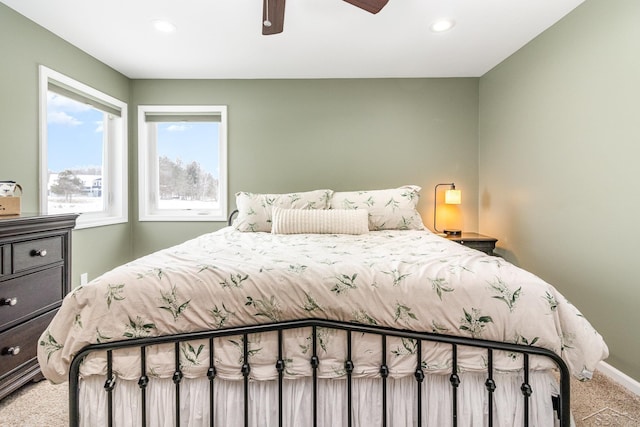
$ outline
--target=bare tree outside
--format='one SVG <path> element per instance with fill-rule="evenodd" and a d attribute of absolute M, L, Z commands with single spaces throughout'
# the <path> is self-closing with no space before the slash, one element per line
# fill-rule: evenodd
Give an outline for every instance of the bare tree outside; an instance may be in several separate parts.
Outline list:
<path fill-rule="evenodd" d="M 210 173 L 202 169 L 200 163 L 193 161 L 185 165 L 180 158 L 173 160 L 166 156 L 159 157 L 159 177 L 160 199 L 165 200 L 175 199 L 184 200 L 218 201 L 218 180 Z"/>
<path fill-rule="evenodd" d="M 65 202 L 71 202 L 74 195 L 82 194 L 84 186 L 83 181 L 75 175 L 72 171 L 67 169 L 59 173 L 57 181 L 51 186 L 50 191 L 55 194 L 60 195 L 65 195 Z"/>

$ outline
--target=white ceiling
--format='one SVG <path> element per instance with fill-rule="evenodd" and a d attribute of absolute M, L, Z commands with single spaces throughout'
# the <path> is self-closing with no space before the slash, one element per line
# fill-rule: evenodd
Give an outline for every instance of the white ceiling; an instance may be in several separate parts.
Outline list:
<path fill-rule="evenodd" d="M 376 16 L 340 0 L 287 0 L 283 34 L 265 36 L 261 34 L 262 0 L 0 0 L 8 6 L 130 78 L 358 78 L 381 77 L 478 77 L 487 72 L 579 5 L 585 0 L 391 0 Z M 428 26 L 442 16 L 454 19 L 457 25 L 447 33 L 433 33 Z M 157 19 L 169 20 L 178 28 L 173 34 L 158 33 L 151 23 Z"/>

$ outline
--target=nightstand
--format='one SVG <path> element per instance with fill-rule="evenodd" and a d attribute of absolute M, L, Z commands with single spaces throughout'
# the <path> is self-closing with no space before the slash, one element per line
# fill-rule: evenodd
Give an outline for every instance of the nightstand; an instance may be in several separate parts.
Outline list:
<path fill-rule="evenodd" d="M 473 232 L 462 232 L 462 235 L 450 236 L 445 237 L 450 240 L 471 248 L 484 252 L 489 255 L 494 255 L 493 251 L 496 245 L 497 239 L 492 237 Z"/>

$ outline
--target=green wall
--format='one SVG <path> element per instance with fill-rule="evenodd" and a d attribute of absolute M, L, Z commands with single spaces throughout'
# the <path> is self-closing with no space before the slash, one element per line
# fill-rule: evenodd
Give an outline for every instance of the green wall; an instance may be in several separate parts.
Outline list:
<path fill-rule="evenodd" d="M 0 4 L 0 151 L 0 179 L 18 181 L 23 187 L 22 212 L 37 212 L 39 207 L 39 145 L 38 66 L 42 64 L 123 101 L 129 102 L 130 80 L 4 5 Z M 130 259 L 132 254 L 130 234 L 132 228 L 129 223 L 115 226 L 78 230 L 73 231 L 72 266 L 73 284 L 78 286 L 80 273 L 87 272 L 90 278 Z"/>
<path fill-rule="evenodd" d="M 640 233 L 635 227 L 640 216 L 640 55 L 640 3 L 636 0 L 588 0 L 564 19 L 480 79 L 479 188 L 480 202 L 479 215 L 480 231 L 498 238 L 499 251 L 506 258 L 539 275 L 554 285 L 580 309 L 605 338 L 612 352 L 607 362 L 634 378 L 640 379 L 640 284 L 636 243 Z"/>
<path fill-rule="evenodd" d="M 454 181 L 463 192 L 463 219 L 466 230 L 477 230 L 477 134 L 478 78 L 453 79 L 277 80 L 135 80 L 132 84 L 132 112 L 136 115 L 137 105 L 187 104 L 223 104 L 228 106 L 229 128 L 228 153 L 230 206 L 234 208 L 236 191 L 269 192 L 287 192 L 326 188 L 346 190 L 386 188 L 415 183 L 423 187 L 419 208 L 427 225 L 432 224 L 433 189 L 436 183 Z M 224 225 L 220 223 L 139 223 L 134 221 L 134 249 L 137 256 Z M 137 126 L 137 117 L 132 119 L 132 129 Z"/>

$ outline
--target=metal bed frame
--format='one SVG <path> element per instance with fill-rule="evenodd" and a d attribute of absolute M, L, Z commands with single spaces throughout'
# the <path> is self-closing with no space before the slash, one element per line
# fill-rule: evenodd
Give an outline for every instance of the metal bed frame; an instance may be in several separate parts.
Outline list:
<path fill-rule="evenodd" d="M 317 392 L 319 358 L 317 351 L 317 328 L 328 328 L 346 331 L 347 353 L 344 364 L 346 375 L 348 427 L 352 427 L 352 374 L 355 367 L 352 360 L 351 337 L 353 333 L 375 334 L 381 338 L 381 358 L 379 371 L 383 396 L 382 409 L 383 427 L 387 426 L 387 380 L 389 373 L 386 358 L 387 337 L 397 337 L 415 340 L 417 344 L 415 377 L 416 387 L 417 426 L 422 427 L 423 393 L 421 385 L 426 375 L 421 366 L 423 342 L 445 343 L 451 345 L 452 365 L 449 380 L 451 385 L 452 401 L 451 426 L 457 426 L 458 388 L 461 382 L 458 372 L 457 349 L 462 346 L 486 349 L 488 362 L 485 385 L 487 396 L 488 425 L 493 426 L 493 394 L 498 385 L 494 377 L 493 351 L 515 352 L 523 355 L 523 382 L 520 388 L 524 402 L 522 426 L 529 427 L 529 399 L 534 391 L 529 383 L 529 356 L 540 356 L 549 358 L 557 365 L 561 390 L 558 396 L 551 397 L 561 427 L 570 426 L 570 373 L 564 361 L 552 351 L 538 347 L 444 335 L 318 319 L 306 319 L 201 332 L 142 338 L 90 345 L 79 352 L 71 362 L 69 388 L 69 412 L 70 426 L 79 426 L 79 395 L 80 367 L 85 357 L 92 352 L 107 352 L 107 377 L 104 388 L 107 395 L 108 425 L 113 426 L 113 395 L 117 379 L 112 369 L 115 350 L 127 348 L 140 348 L 141 373 L 138 383 L 141 395 L 141 413 L 142 425 L 146 427 L 146 389 L 150 381 L 146 366 L 146 351 L 148 347 L 161 344 L 174 344 L 175 370 L 172 378 L 175 385 L 175 425 L 180 426 L 180 386 L 183 375 L 180 369 L 180 344 L 188 341 L 209 340 L 209 367 L 207 373 L 209 384 L 209 396 L 208 403 L 210 410 L 210 425 L 215 426 L 214 420 L 215 412 L 214 391 L 216 379 L 216 367 L 214 361 L 214 338 L 239 335 L 244 337 L 243 362 L 239 367 L 244 379 L 244 414 L 237 414 L 244 417 L 244 426 L 249 427 L 249 377 L 251 370 L 247 337 L 251 334 L 278 331 L 278 353 L 275 365 L 278 372 L 278 390 L 279 426 L 283 426 L 283 383 L 285 364 L 282 353 L 284 330 L 299 328 L 311 328 L 313 336 L 311 359 L 313 392 L 311 397 L 313 427 L 317 426 L 318 403 Z"/>

